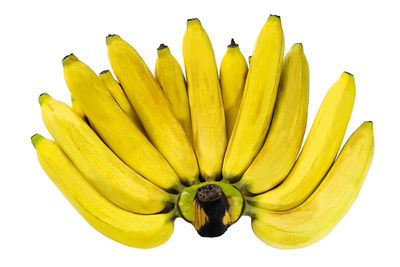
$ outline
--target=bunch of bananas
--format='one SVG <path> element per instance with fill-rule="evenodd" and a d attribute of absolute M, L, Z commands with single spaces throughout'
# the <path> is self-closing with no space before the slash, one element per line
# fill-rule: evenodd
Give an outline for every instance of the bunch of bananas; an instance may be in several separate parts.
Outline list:
<path fill-rule="evenodd" d="M 238 45 L 232 40 L 221 63 L 219 75 L 210 39 L 198 19 L 189 19 L 183 41 L 183 53 L 186 76 L 166 45 L 160 44 L 154 76 L 134 48 L 117 35 L 109 35 L 106 39 L 110 64 L 117 80 L 110 71 L 103 71 L 98 75 L 71 53 L 63 59 L 65 81 L 72 95 L 72 108 L 44 93 L 39 98 L 43 120 L 55 142 L 37 134 L 31 137 L 41 166 L 69 201 L 94 228 L 112 239 L 132 247 L 151 248 L 166 242 L 173 232 L 174 219 L 180 217 L 191 223 L 201 236 L 212 237 L 220 236 L 243 215 L 251 216 L 253 232 L 264 242 L 277 248 L 298 248 L 314 243 L 327 235 L 349 209 L 359 192 L 372 160 L 374 143 L 372 122 L 364 122 L 350 137 L 338 155 L 352 111 L 355 97 L 354 75 L 344 72 L 328 91 L 320 107 L 305 143 L 300 151 L 306 127 L 309 89 L 309 68 L 301 43 L 294 44 L 284 58 L 284 39 L 280 17 L 271 15 L 260 32 L 248 67 Z"/>

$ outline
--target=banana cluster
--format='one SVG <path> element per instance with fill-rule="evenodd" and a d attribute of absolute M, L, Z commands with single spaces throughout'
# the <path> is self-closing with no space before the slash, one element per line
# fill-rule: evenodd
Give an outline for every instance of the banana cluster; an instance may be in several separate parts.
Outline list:
<path fill-rule="evenodd" d="M 309 97 L 309 66 L 301 44 L 296 42 L 284 56 L 284 37 L 279 16 L 271 15 L 260 32 L 248 65 L 237 44 L 232 40 L 218 70 L 210 39 L 198 19 L 189 19 L 183 41 L 183 53 L 185 74 L 167 46 L 163 44 L 159 46 L 154 76 L 136 50 L 118 35 L 109 35 L 106 39 L 109 60 L 113 72 L 106 70 L 98 75 L 71 53 L 62 60 L 65 80 L 71 95 L 72 107 L 52 98 L 46 93 L 40 95 L 39 100 L 43 120 L 54 141 L 37 134 L 31 138 L 42 168 L 81 215 L 97 230 L 115 241 L 137 248 L 151 248 L 165 243 L 173 233 L 175 219 L 181 217 L 193 225 L 200 235 L 210 237 L 220 236 L 243 215 L 251 216 L 253 232 L 264 242 L 276 248 L 295 248 L 307 246 L 319 240 L 329 233 L 350 208 L 360 190 L 372 160 L 374 145 L 372 122 L 365 122 L 352 134 L 339 153 L 355 101 L 355 82 L 352 74 L 345 71 L 327 92 L 304 143 Z"/>

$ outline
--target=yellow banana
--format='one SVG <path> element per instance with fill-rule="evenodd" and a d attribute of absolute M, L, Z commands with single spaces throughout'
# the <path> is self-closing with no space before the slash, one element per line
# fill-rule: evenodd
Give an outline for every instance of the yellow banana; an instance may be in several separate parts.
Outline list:
<path fill-rule="evenodd" d="M 172 110 L 183 128 L 189 141 L 193 142 L 192 129 L 188 97 L 185 78 L 178 62 L 172 55 L 169 48 L 162 43 L 157 50 L 158 55 L 155 67 L 155 78 L 159 83 L 165 95 L 171 104 Z"/>
<path fill-rule="evenodd" d="M 276 103 L 273 116 L 266 140 L 260 152 L 245 173 L 237 185 L 238 188 L 244 189 L 254 194 L 258 194 L 266 191 L 274 187 L 278 184 L 285 178 L 292 168 L 301 147 L 306 127 L 309 90 L 309 72 L 308 63 L 303 51 L 302 44 L 295 44 L 288 53 L 284 59 Z"/>
<path fill-rule="evenodd" d="M 360 190 L 368 171 L 372 160 L 374 147 L 374 142 L 372 122 L 364 122 L 352 135 L 346 143 L 334 164 L 325 178 L 312 195 L 303 204 L 296 208 L 285 212 L 275 212 L 249 206 L 247 213 L 253 215 L 252 227 L 255 234 L 259 238 L 264 242 L 274 247 L 288 249 L 302 247 L 309 245 L 321 239 L 328 234 L 347 212 L 356 198 Z"/>
<path fill-rule="evenodd" d="M 223 164 L 222 172 L 224 180 L 231 182 L 236 182 L 241 177 L 261 148 L 268 130 L 273 111 L 276 98 L 279 81 L 284 50 L 284 38 L 282 30 L 280 18 L 277 16 L 270 16 L 267 21 L 258 37 L 253 53 L 239 111 L 231 137 L 228 144 Z"/>
<path fill-rule="evenodd" d="M 143 134 L 140 130 L 126 115 L 106 88 L 104 83 L 100 79 L 90 68 L 71 54 L 63 60 L 65 80 L 71 93 L 78 102 L 81 107 L 88 118 L 91 124 L 102 139 L 121 160 L 138 173 L 160 187 L 171 192 L 179 190 L 182 186 L 177 175 L 168 163 Z"/>
<path fill-rule="evenodd" d="M 226 125 L 227 137 L 227 141 L 230 138 L 236 119 L 242 97 L 243 90 L 245 83 L 248 69 L 246 61 L 238 46 L 232 38 L 231 43 L 228 47 L 226 52 L 221 62 L 220 71 L 220 76 L 222 95 L 224 105 Z"/>
<path fill-rule="evenodd" d="M 72 108 L 77 114 L 78 115 L 83 119 L 87 119 L 82 109 L 72 95 L 71 96 L 71 100 Z"/>
<path fill-rule="evenodd" d="M 109 70 L 105 70 L 100 73 L 99 77 L 105 84 L 107 88 L 115 100 L 121 108 L 137 127 L 143 132 L 144 132 L 143 126 L 142 125 L 134 109 L 127 98 L 123 90 L 119 84 L 114 78 L 110 71 Z"/>
<path fill-rule="evenodd" d="M 151 72 L 133 47 L 116 35 L 107 36 L 108 56 L 112 68 L 139 117 L 148 135 L 152 142 L 175 170 L 182 182 L 187 185 L 197 183 L 198 181 L 198 167 L 197 162 L 193 148 L 182 127 L 173 113 L 171 106 Z"/>
<path fill-rule="evenodd" d="M 88 223 L 104 235 L 116 241 L 129 246 L 140 248 L 150 248 L 158 246 L 167 241 L 173 232 L 173 212 L 161 214 L 147 215 L 143 215 L 131 213 L 116 206 L 110 202 L 102 195 L 92 187 L 81 173 L 61 150 L 56 143 L 39 135 L 32 136 L 32 142 L 36 149 L 39 161 L 43 169 L 63 194 Z"/>
<path fill-rule="evenodd" d="M 187 29 L 183 39 L 183 54 L 187 79 L 189 100 L 191 114 L 193 134 L 193 144 L 199 164 L 200 172 L 203 179 L 207 181 L 220 179 L 223 158 L 226 147 L 226 130 L 223 103 L 215 58 L 212 46 L 208 36 L 198 19 L 191 19 L 187 21 Z"/>
<path fill-rule="evenodd" d="M 42 111 L 43 120 L 47 128 L 57 143 L 80 170 L 94 187 L 111 201 L 123 208 L 136 213 L 149 214 L 156 213 L 161 211 L 175 200 L 176 196 L 168 194 L 136 173 L 121 161 L 98 137 L 89 127 L 73 110 L 63 103 L 53 99 L 47 94 L 42 94 L 39 99 Z"/>
<path fill-rule="evenodd" d="M 319 184 L 331 166 L 341 145 L 351 114 L 355 97 L 355 87 L 353 75 L 345 72 L 341 76 L 339 80 L 330 88 L 321 105 L 302 150 L 293 168 L 283 182 L 276 188 L 256 196 L 253 200 L 257 206 L 271 210 L 282 211 L 291 209 L 297 207 L 307 199 Z"/>

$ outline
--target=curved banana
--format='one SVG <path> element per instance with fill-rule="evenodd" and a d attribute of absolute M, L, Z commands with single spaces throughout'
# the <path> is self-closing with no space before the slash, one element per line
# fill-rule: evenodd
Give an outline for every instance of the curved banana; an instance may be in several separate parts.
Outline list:
<path fill-rule="evenodd" d="M 173 113 L 171 106 L 151 72 L 133 47 L 116 35 L 109 35 L 106 40 L 107 42 L 109 60 L 113 70 L 125 91 L 130 101 L 134 107 L 148 135 L 152 142 L 175 170 L 182 182 L 187 185 L 198 183 L 198 167 L 197 162 L 193 148 L 182 127 Z"/>
<path fill-rule="evenodd" d="M 283 182 L 277 187 L 260 195 L 255 196 L 252 200 L 255 206 L 270 210 L 282 211 L 291 209 L 297 207 L 307 199 L 319 184 L 331 166 L 339 150 L 352 112 L 355 96 L 355 87 L 353 75 L 345 72 L 341 76 L 339 80 L 330 88 L 323 101 L 320 107 L 303 148 L 293 168 Z"/>
<path fill-rule="evenodd" d="M 150 214 L 159 212 L 163 210 L 175 200 L 176 196 L 168 194 L 136 173 L 121 161 L 98 137 L 89 127 L 73 110 L 63 103 L 53 99 L 47 94 L 42 94 L 39 99 L 42 111 L 43 120 L 47 128 L 57 143 L 80 170 L 83 174 L 95 188 L 110 200 L 119 206 L 130 211 L 143 214 Z"/>
<path fill-rule="evenodd" d="M 172 55 L 169 48 L 163 44 L 161 44 L 157 51 L 158 56 L 156 61 L 155 70 L 155 78 L 159 83 L 165 95 L 170 103 L 174 114 L 183 128 L 190 142 L 193 142 L 192 128 L 188 97 L 185 78 L 182 70 L 178 62 Z"/>
<path fill-rule="evenodd" d="M 102 139 L 121 160 L 138 173 L 160 187 L 171 192 L 176 192 L 180 190 L 182 186 L 177 175 L 168 163 L 143 134 L 140 130 L 126 115 L 114 99 L 98 76 L 86 65 L 71 54 L 63 59 L 63 63 L 65 80 L 70 91 L 81 107 L 88 118 L 91 124 Z"/>
<path fill-rule="evenodd" d="M 265 143 L 255 159 L 237 184 L 238 188 L 244 189 L 254 194 L 258 194 L 266 191 L 274 187 L 282 181 L 290 171 L 294 164 L 297 156 L 301 147 L 306 127 L 309 90 L 309 72 L 308 63 L 303 51 L 302 44 L 295 44 L 285 57 L 283 64 L 276 103 L 270 128 L 269 129 Z"/>
<path fill-rule="evenodd" d="M 115 100 L 124 112 L 141 131 L 144 132 L 143 126 L 142 125 L 135 111 L 124 92 L 119 83 L 115 80 L 113 76 L 109 70 L 104 70 L 106 71 L 102 71 L 99 75 L 99 78 L 104 82 L 107 88 Z"/>
<path fill-rule="evenodd" d="M 236 121 L 231 137 L 228 144 L 223 164 L 222 172 L 224 180 L 231 182 L 235 182 L 239 180 L 261 148 L 268 130 L 276 98 L 281 70 L 284 51 L 284 38 L 282 30 L 280 18 L 277 16 L 270 16 L 259 35 L 254 49 L 238 115 Z"/>
<path fill-rule="evenodd" d="M 61 150 L 56 143 L 37 134 L 32 137 L 32 142 L 36 149 L 39 161 L 43 169 L 63 194 L 88 223 L 104 235 L 116 241 L 129 246 L 140 248 L 150 248 L 158 246 L 162 244 L 168 240 L 173 232 L 174 226 L 174 221 L 173 212 L 162 214 L 146 215 L 142 215 L 131 213 L 116 206 L 110 202 L 92 187 L 79 171 Z"/>
<path fill-rule="evenodd" d="M 235 42 L 232 38 L 231 43 L 228 47 L 226 52 L 221 62 L 220 71 L 220 76 L 222 95 L 224 105 L 226 125 L 227 137 L 228 141 L 230 137 L 236 120 L 237 115 L 240 105 L 247 74 L 248 69 L 246 61 L 243 55 L 240 50 L 239 46 Z"/>
<path fill-rule="evenodd" d="M 372 160 L 374 147 L 374 142 L 372 122 L 364 122 L 352 135 L 346 143 L 334 164 L 325 178 L 312 195 L 302 204 L 298 207 L 289 211 L 283 212 L 275 212 L 252 207 L 248 206 L 247 213 L 253 215 L 252 226 L 253 230 L 257 237 L 266 243 L 274 247 L 289 249 L 303 247 L 311 244 L 321 239 L 328 234 L 347 212 L 356 198 L 360 190 L 369 169 Z"/>
<path fill-rule="evenodd" d="M 183 40 L 183 54 L 188 87 L 188 91 L 193 133 L 193 144 L 199 164 L 200 172 L 203 179 L 207 181 L 215 180 L 220 178 L 223 159 L 226 147 L 226 129 L 223 103 L 215 58 L 212 46 L 209 38 L 198 19 L 191 19 L 187 21 L 187 28 Z"/>

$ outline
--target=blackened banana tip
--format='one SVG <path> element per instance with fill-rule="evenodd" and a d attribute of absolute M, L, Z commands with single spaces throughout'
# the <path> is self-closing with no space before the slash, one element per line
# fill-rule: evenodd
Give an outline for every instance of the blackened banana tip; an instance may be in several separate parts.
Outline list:
<path fill-rule="evenodd" d="M 345 71 L 343 72 L 349 75 L 354 76 L 352 73 Z"/>
<path fill-rule="evenodd" d="M 64 61 L 71 56 L 75 56 L 73 55 L 75 54 L 71 53 L 65 56 L 63 56 L 65 57 L 61 60 Z"/>
<path fill-rule="evenodd" d="M 228 46 L 228 47 L 233 48 L 238 47 L 238 44 L 234 41 L 234 37 L 233 39 L 232 37 L 231 42 Z"/>
<path fill-rule="evenodd" d="M 100 76 L 102 74 L 104 74 L 108 72 L 110 71 L 108 70 L 104 70 L 100 72 Z"/>
<path fill-rule="evenodd" d="M 161 43 L 157 49 L 157 50 L 161 50 L 167 48 L 168 48 L 168 46 L 162 43 Z"/>

